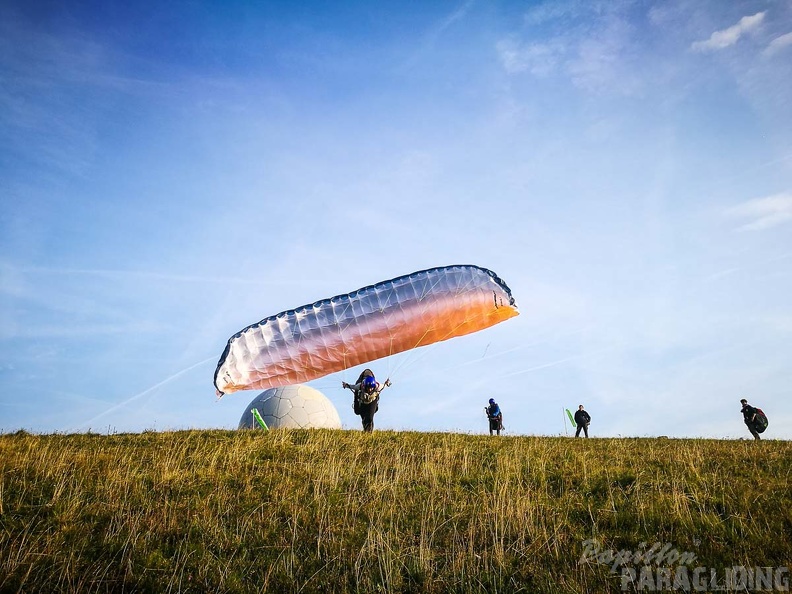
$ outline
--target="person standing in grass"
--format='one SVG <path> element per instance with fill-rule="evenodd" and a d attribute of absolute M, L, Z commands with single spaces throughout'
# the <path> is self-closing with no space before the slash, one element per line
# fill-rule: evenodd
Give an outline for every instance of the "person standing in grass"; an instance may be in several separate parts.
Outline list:
<path fill-rule="evenodd" d="M 377 382 L 372 371 L 366 368 L 358 378 L 358 382 L 354 384 L 342 383 L 343 389 L 351 389 L 354 394 L 354 398 L 353 407 L 355 414 L 361 416 L 362 423 L 364 432 L 372 432 L 374 427 L 374 416 L 378 409 L 380 394 L 385 388 L 391 385 L 390 379 L 386 379 L 383 385 Z"/>
<path fill-rule="evenodd" d="M 756 429 L 758 412 L 756 408 L 749 405 L 747 399 L 741 399 L 742 408 L 741 411 L 744 417 L 744 422 L 753 436 L 755 440 L 761 440 L 760 436 Z"/>
<path fill-rule="evenodd" d="M 587 439 L 589 437 L 588 432 L 588 426 L 591 420 L 590 415 L 584 410 L 584 406 L 581 404 L 578 409 L 575 413 L 574 418 L 577 428 L 575 435 L 575 437 L 579 437 L 582 428 Z"/>
<path fill-rule="evenodd" d="M 498 436 L 503 428 L 502 419 L 502 413 L 499 406 L 493 398 L 490 398 L 488 404 L 489 404 L 485 409 L 489 422 L 489 434 L 492 435 L 495 430 Z"/>

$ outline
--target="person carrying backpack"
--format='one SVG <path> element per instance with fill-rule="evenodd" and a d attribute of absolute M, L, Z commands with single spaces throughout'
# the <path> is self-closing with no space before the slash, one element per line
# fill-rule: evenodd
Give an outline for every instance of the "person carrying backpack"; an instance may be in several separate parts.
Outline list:
<path fill-rule="evenodd" d="M 365 369 L 360 375 L 357 382 L 353 384 L 342 382 L 343 389 L 350 389 L 354 392 L 353 409 L 355 414 L 361 416 L 363 431 L 368 432 L 373 431 L 374 425 L 373 420 L 374 416 L 378 409 L 380 395 L 384 388 L 391 385 L 390 379 L 386 379 L 383 385 L 376 381 L 373 372 L 369 369 Z"/>
<path fill-rule="evenodd" d="M 499 437 L 499 435 L 503 427 L 502 419 L 503 419 L 502 413 L 499 406 L 493 398 L 490 398 L 488 402 L 490 404 L 484 409 L 489 421 L 489 432 L 491 436 L 495 430 Z"/>
<path fill-rule="evenodd" d="M 579 437 L 582 428 L 587 439 L 589 437 L 588 432 L 588 426 L 591 420 L 591 418 L 587 411 L 584 410 L 584 406 L 581 404 L 579 407 L 578 411 L 575 412 L 574 419 L 577 426 L 575 437 Z"/>
<path fill-rule="evenodd" d="M 753 436 L 755 440 L 760 440 L 759 432 L 760 433 L 764 432 L 768 425 L 768 421 L 766 416 L 761 409 L 749 405 L 747 399 L 741 399 L 742 408 L 741 411 L 744 418 L 744 422 Z"/>

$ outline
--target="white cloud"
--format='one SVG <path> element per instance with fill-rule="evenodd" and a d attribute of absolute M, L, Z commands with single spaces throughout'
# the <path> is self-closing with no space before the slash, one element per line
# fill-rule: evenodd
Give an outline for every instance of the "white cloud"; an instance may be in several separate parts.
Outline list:
<path fill-rule="evenodd" d="M 435 46 L 444 33 L 458 22 L 466 18 L 474 3 L 474 0 L 467 0 L 428 30 L 424 36 L 422 41 L 402 66 L 405 70 L 411 71 L 428 53 L 432 52 Z"/>
<path fill-rule="evenodd" d="M 774 55 L 785 48 L 792 45 L 792 32 L 790 32 L 773 39 L 763 53 L 767 56 L 771 56 Z"/>
<path fill-rule="evenodd" d="M 633 72 L 633 64 L 636 54 L 634 50 L 634 29 L 627 21 L 616 16 L 598 19 L 596 25 L 553 37 L 545 42 L 524 42 L 514 38 L 501 40 L 496 47 L 503 68 L 509 74 L 529 73 L 537 77 L 544 77 L 556 74 L 567 76 L 575 86 L 586 91 L 598 92 L 603 91 L 632 95 L 639 91 L 640 84 Z"/>
<path fill-rule="evenodd" d="M 468 0 L 460 6 L 442 21 L 435 32 L 436 35 L 439 35 L 457 21 L 461 20 L 466 16 L 473 4 L 475 0 Z"/>
<path fill-rule="evenodd" d="M 744 223 L 740 228 L 741 230 L 752 231 L 764 230 L 792 221 L 792 192 L 785 192 L 763 198 L 753 199 L 726 210 L 726 215 L 733 218 L 743 219 Z"/>
<path fill-rule="evenodd" d="M 656 26 L 663 26 L 672 25 L 685 18 L 684 13 L 684 5 L 680 4 L 665 3 L 660 5 L 652 6 L 648 12 L 649 21 Z"/>
<path fill-rule="evenodd" d="M 527 71 L 536 76 L 546 76 L 555 71 L 564 48 L 558 43 L 543 44 L 539 43 L 522 44 L 512 40 L 503 40 L 497 44 L 497 50 L 502 64 L 507 73 L 515 74 Z"/>
<path fill-rule="evenodd" d="M 704 52 L 720 50 L 735 44 L 744 34 L 752 32 L 760 26 L 764 19 L 766 10 L 755 15 L 742 17 L 737 24 L 726 29 L 714 32 L 708 40 L 694 42 L 691 47 L 694 51 Z"/>
<path fill-rule="evenodd" d="M 627 20 L 616 18 L 610 18 L 603 21 L 599 29 L 579 41 L 575 58 L 569 61 L 567 68 L 574 84 L 579 88 L 589 91 L 615 91 L 622 94 L 629 95 L 637 93 L 639 85 L 637 78 L 632 75 L 631 63 L 634 58 L 634 30 Z"/>
<path fill-rule="evenodd" d="M 586 4 L 581 5 L 576 2 L 566 2 L 555 0 L 555 1 L 543 3 L 527 10 L 524 16 L 524 22 L 528 25 L 542 25 L 552 21 L 568 18 L 576 18 L 585 9 Z"/>

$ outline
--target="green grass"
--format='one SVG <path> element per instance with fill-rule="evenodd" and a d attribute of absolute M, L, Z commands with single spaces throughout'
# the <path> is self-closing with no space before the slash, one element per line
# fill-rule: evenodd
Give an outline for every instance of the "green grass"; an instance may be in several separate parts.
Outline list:
<path fill-rule="evenodd" d="M 112 435 L 0 435 L 0 592 L 574 592 L 621 592 L 621 577 L 591 558 L 581 563 L 585 539 L 596 539 L 604 550 L 637 550 L 642 542 L 670 544 L 678 551 L 695 553 L 695 565 L 717 568 L 737 566 L 790 566 L 792 550 L 792 444 L 781 441 L 749 441 L 503 437 L 403 432 L 282 431 L 192 431 Z"/>

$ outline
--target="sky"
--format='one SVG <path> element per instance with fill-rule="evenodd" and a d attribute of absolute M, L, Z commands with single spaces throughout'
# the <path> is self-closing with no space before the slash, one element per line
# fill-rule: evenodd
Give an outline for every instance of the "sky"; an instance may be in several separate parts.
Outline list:
<path fill-rule="evenodd" d="M 266 316 L 418 270 L 454 264 L 473 264 L 493 270 L 510 286 L 521 315 L 489 329 L 368 364 L 378 376 L 392 378 L 374 422 L 378 429 L 485 433 L 484 408 L 491 396 L 501 404 L 507 435 L 567 435 L 564 409 L 583 404 L 592 417 L 591 436 L 750 438 L 739 411 L 741 397 L 764 410 L 771 421 L 764 438 L 792 439 L 792 3 L 785 0 L 550 1 L 318 2 L 159 2 L 4 0 L 0 10 L 0 432 L 129 432 L 236 427 L 256 391 L 215 396 L 212 376 L 229 336 Z M 346 429 L 361 429 L 341 382 L 357 378 L 359 367 L 309 382 L 334 402 Z"/>

